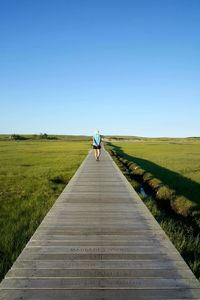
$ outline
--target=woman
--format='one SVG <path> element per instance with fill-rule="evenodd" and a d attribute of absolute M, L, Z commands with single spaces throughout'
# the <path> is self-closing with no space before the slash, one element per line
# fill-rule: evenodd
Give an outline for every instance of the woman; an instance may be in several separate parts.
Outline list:
<path fill-rule="evenodd" d="M 96 130 L 94 135 L 93 138 L 93 147 L 96 160 L 97 161 L 99 161 L 99 159 L 101 152 L 101 137 L 99 133 L 99 130 Z"/>

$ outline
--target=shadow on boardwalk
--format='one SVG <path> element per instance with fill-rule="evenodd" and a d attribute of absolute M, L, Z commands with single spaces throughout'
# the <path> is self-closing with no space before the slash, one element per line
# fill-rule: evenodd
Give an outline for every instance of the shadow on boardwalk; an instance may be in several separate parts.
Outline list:
<path fill-rule="evenodd" d="M 200 184 L 180 174 L 168 169 L 148 160 L 140 158 L 135 156 L 131 156 L 124 152 L 121 147 L 115 145 L 110 143 L 110 146 L 122 157 L 134 162 L 140 166 L 145 170 L 148 172 L 152 173 L 155 177 L 161 180 L 164 184 L 168 185 L 171 189 L 175 189 L 178 196 L 179 195 L 184 196 L 192 201 L 196 203 L 200 206 Z"/>

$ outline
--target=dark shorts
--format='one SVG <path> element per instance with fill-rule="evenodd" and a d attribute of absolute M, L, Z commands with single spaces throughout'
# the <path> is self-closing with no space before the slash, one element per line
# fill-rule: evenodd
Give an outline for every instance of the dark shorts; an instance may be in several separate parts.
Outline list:
<path fill-rule="evenodd" d="M 97 146 L 93 145 L 93 149 L 101 149 L 101 146 L 99 145 Z"/>

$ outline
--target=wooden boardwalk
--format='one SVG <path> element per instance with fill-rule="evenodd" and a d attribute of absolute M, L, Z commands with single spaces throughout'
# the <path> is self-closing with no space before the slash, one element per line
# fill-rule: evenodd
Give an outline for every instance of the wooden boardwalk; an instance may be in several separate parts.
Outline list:
<path fill-rule="evenodd" d="M 49 212 L 0 285 L 0 300 L 6 300 L 95 300 L 99 300 L 180 299 L 200 299 L 200 284 L 143 203 L 127 181 L 106 151 L 103 150 L 100 162 L 95 161 L 91 151 L 81 166 Z"/>

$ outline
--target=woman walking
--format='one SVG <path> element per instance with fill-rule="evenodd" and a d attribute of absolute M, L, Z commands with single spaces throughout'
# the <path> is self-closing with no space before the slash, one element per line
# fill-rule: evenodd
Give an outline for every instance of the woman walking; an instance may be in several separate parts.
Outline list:
<path fill-rule="evenodd" d="M 96 161 L 99 161 L 99 159 L 101 152 L 101 137 L 99 133 L 99 130 L 96 130 L 94 135 L 93 138 L 93 147 Z"/>

